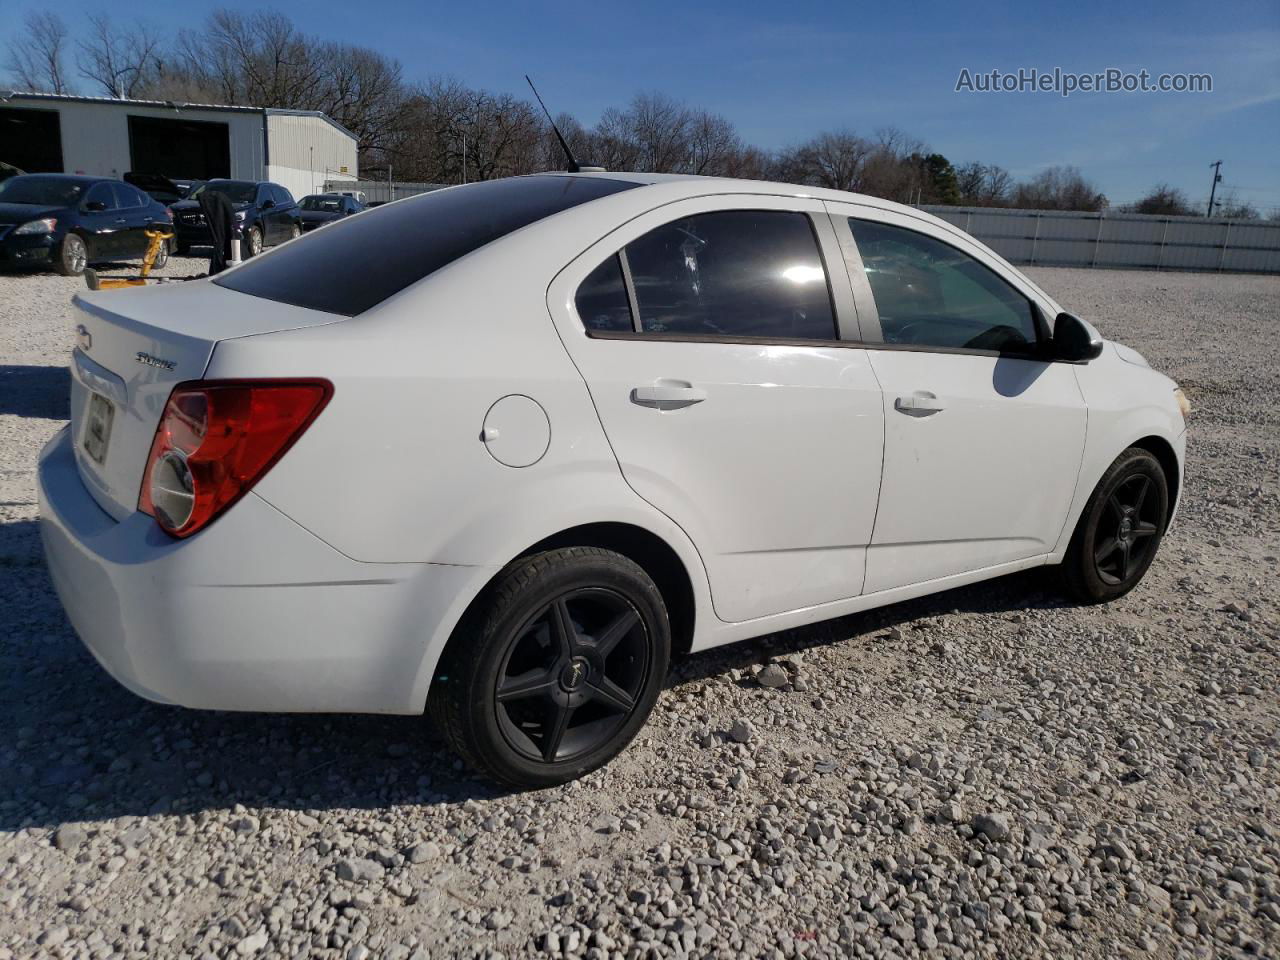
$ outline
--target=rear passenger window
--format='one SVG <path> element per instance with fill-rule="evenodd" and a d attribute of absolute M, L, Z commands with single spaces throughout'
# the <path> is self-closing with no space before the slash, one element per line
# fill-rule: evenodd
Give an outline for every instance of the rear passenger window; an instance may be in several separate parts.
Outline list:
<path fill-rule="evenodd" d="M 683 218 L 656 229 L 629 244 L 625 249 L 644 333 L 701 335 L 772 339 L 835 340 L 836 334 L 834 315 L 824 267 L 810 219 L 803 213 L 747 210 L 709 213 Z"/>
<path fill-rule="evenodd" d="M 625 286 L 619 255 L 614 255 L 597 267 L 580 285 L 576 294 L 575 302 L 578 313 L 586 329 L 590 331 L 613 332 L 633 331 L 633 321 Z"/>

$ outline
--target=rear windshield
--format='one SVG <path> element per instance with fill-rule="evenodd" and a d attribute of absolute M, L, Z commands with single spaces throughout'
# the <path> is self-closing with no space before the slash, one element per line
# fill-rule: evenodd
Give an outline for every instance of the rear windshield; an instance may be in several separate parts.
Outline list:
<path fill-rule="evenodd" d="M 233 203 L 250 203 L 254 201 L 257 191 L 257 183 L 246 181 L 212 181 L 201 185 L 191 192 L 188 199 L 194 199 L 203 193 L 222 193 Z"/>
<path fill-rule="evenodd" d="M 435 271 L 481 247 L 534 222 L 573 207 L 639 185 L 619 180 L 542 175 L 488 181 L 436 191 L 380 207 L 356 217 L 345 218 L 213 281 L 219 285 L 262 298 L 345 316 L 360 314 Z"/>

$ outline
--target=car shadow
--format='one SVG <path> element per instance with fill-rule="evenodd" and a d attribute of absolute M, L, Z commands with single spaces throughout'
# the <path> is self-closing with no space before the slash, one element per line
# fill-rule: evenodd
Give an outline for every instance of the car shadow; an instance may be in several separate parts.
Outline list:
<path fill-rule="evenodd" d="M 0 365 L 0 414 L 43 419 L 64 420 L 69 418 L 70 373 L 67 366 Z"/>
<path fill-rule="evenodd" d="M 0 831 L 55 827 L 68 822 L 98 823 L 126 816 L 185 815 L 242 804 L 249 808 L 311 811 L 447 804 L 498 796 L 506 792 L 469 773 L 427 723 L 416 718 L 354 715 L 246 714 L 190 710 L 149 703 L 131 694 L 112 680 L 86 651 L 64 618 L 45 569 L 37 520 L 0 524 L 0 731 Z M 1031 583 L 998 585 L 998 581 L 681 658 L 667 679 L 668 689 L 759 661 L 763 654 L 790 652 L 879 630 L 917 618 L 958 609 L 993 612 L 1050 604 Z"/>

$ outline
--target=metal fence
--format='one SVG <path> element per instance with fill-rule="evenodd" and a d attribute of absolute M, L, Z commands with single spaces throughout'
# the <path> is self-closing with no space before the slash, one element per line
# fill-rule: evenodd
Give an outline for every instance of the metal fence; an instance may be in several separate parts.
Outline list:
<path fill-rule="evenodd" d="M 1011 262 L 1043 265 L 1221 271 L 1256 273 L 1280 273 L 1280 222 L 1179 216 L 1171 217 L 1109 212 L 1097 213 L 1014 210 L 975 207 L 923 206 L 925 210 L 966 231 Z"/>
<path fill-rule="evenodd" d="M 366 202 L 385 202 L 432 191 L 449 185 L 436 183 L 362 180 L 358 181 L 344 180 L 327 180 L 324 188 L 326 192 L 359 191 L 365 194 Z"/>

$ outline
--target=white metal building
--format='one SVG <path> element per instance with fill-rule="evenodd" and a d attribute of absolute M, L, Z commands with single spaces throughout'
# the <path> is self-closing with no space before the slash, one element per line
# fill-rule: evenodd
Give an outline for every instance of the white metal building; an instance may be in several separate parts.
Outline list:
<path fill-rule="evenodd" d="M 60 172 L 119 177 L 127 171 L 160 174 L 176 179 L 208 179 L 216 177 L 273 181 L 286 187 L 297 198 L 323 189 L 326 182 L 358 179 L 356 136 L 321 112 L 71 96 L 0 90 L 0 160 L 30 172 Z"/>

